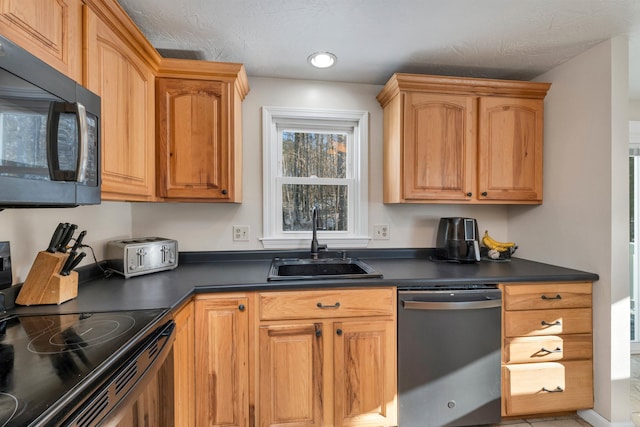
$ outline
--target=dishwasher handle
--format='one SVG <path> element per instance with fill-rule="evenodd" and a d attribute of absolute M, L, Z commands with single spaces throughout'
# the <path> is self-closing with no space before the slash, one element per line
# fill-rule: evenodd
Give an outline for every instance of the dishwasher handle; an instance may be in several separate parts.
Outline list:
<path fill-rule="evenodd" d="M 501 299 L 490 299 L 492 300 L 470 301 L 449 301 L 445 302 L 441 301 L 436 302 L 434 301 L 422 301 L 402 300 L 402 307 L 407 310 L 462 310 L 500 308 L 502 304 Z"/>

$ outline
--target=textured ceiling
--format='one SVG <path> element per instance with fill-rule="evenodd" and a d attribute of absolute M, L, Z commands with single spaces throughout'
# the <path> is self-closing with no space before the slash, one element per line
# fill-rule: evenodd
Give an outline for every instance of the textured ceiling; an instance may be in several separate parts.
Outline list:
<path fill-rule="evenodd" d="M 640 0 L 118 0 L 151 42 L 165 56 L 193 58 L 244 63 L 249 75 L 256 76 L 382 84 L 395 72 L 405 72 L 508 79 L 531 79 L 586 50 L 599 42 L 621 34 L 630 34 L 630 75 L 640 77 L 640 54 L 634 54 L 640 47 L 640 7 Z M 329 51 L 338 56 L 337 66 L 317 71 L 307 64 L 307 57 L 315 51 Z M 631 80 L 632 97 L 640 100 L 640 83 Z"/>

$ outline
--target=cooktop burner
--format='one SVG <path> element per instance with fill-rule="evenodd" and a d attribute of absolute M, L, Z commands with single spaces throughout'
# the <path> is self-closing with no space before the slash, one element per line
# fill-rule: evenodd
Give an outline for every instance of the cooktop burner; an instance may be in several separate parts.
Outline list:
<path fill-rule="evenodd" d="M 27 347 L 29 351 L 39 354 L 49 354 L 71 352 L 77 352 L 92 346 L 101 345 L 126 333 L 135 326 L 135 320 L 130 316 L 114 314 L 108 318 L 91 319 L 90 315 L 85 315 L 78 324 L 69 326 L 62 330 L 59 328 L 47 328 L 42 330 L 40 334 L 32 338 Z"/>
<path fill-rule="evenodd" d="M 0 320 L 0 426 L 24 426 L 37 425 L 39 416 L 48 411 L 61 410 L 59 400 L 70 391 L 84 387 L 83 381 L 91 376 L 107 374 L 113 368 L 105 366 L 105 361 L 124 346 L 148 325 L 162 315 L 164 309 L 118 312 L 64 314 L 58 315 L 15 316 Z"/>

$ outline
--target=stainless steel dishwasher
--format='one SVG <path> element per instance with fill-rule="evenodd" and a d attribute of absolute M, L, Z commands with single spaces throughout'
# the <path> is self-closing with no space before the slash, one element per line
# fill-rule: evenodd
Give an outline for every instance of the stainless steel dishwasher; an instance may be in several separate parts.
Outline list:
<path fill-rule="evenodd" d="M 398 291 L 398 361 L 399 427 L 474 426 L 500 422 L 501 413 L 501 290 L 495 285 L 431 286 Z"/>

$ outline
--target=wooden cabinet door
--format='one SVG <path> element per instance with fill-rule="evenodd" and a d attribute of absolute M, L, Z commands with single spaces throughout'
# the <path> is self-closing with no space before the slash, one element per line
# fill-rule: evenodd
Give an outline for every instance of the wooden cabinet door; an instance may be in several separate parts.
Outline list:
<path fill-rule="evenodd" d="M 476 170 L 475 159 L 476 155 L 475 116 L 475 97 L 460 95 L 448 95 L 410 92 L 405 95 L 405 121 L 403 162 L 404 196 L 405 200 L 430 200 L 461 201 L 470 200 L 473 195 Z"/>
<path fill-rule="evenodd" d="M 196 323 L 196 355 L 195 364 L 196 380 L 196 426 L 208 426 L 243 427 L 248 425 L 249 365 L 249 330 L 248 297 L 225 297 L 221 298 L 199 299 L 195 301 Z"/>
<path fill-rule="evenodd" d="M 172 352 L 173 372 L 173 388 L 174 426 L 195 427 L 195 399 L 196 395 L 195 384 L 195 321 L 194 304 L 191 302 L 185 305 L 175 316 L 176 328 L 175 339 Z"/>
<path fill-rule="evenodd" d="M 396 399 L 396 346 L 394 322 L 390 320 L 361 322 L 334 323 L 334 373 L 335 405 L 335 426 L 397 426 Z"/>
<path fill-rule="evenodd" d="M 81 0 L 1 0 L 0 5 L 0 33 L 37 57 L 78 82 L 82 82 L 82 27 Z"/>
<path fill-rule="evenodd" d="M 225 112 L 229 107 L 229 88 L 227 83 L 216 81 L 159 78 L 156 85 L 157 91 L 157 112 L 158 124 L 157 167 L 158 177 L 157 192 L 160 197 L 188 200 L 193 199 L 227 200 L 231 197 L 230 178 L 229 134 Z"/>
<path fill-rule="evenodd" d="M 102 200 L 152 200 L 155 196 L 155 181 L 154 132 L 155 126 L 154 117 L 154 76 L 151 69 L 108 24 L 104 22 L 89 8 L 85 6 L 86 44 L 86 86 L 101 96 L 102 106 L 101 128 L 102 134 Z"/>
<path fill-rule="evenodd" d="M 282 325 L 264 325 L 259 327 L 259 426 L 300 427 L 323 427 L 323 334 L 322 323 L 301 322 L 301 323 Z"/>
<path fill-rule="evenodd" d="M 543 99 L 521 99 L 502 97 L 481 97 L 479 105 L 478 182 L 479 200 L 511 200 L 542 203 L 543 127 Z"/>

